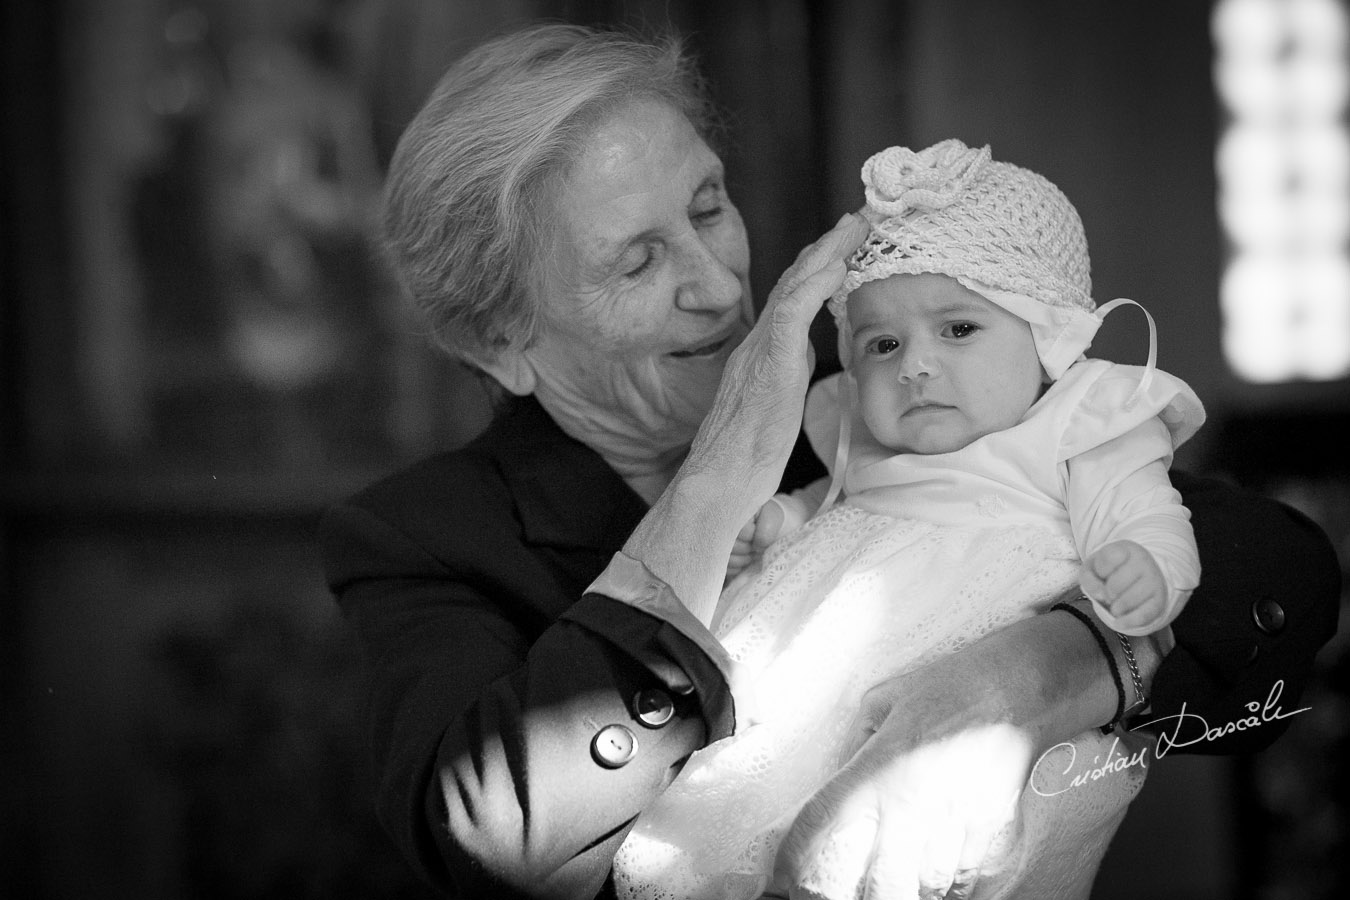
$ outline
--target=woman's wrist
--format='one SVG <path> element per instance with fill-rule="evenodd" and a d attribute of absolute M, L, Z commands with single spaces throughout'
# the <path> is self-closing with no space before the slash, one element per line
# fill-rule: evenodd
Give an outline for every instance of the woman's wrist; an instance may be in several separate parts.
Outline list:
<path fill-rule="evenodd" d="M 1008 711 L 1010 723 L 1027 731 L 1038 745 L 1046 748 L 1112 721 L 1120 704 L 1120 693 L 1097 639 L 1074 616 L 1059 611 L 1022 620 L 995 632 L 962 653 L 979 653 L 1005 674 L 993 684 Z M 1148 689 L 1161 657 L 1155 642 L 1148 638 L 1131 638 L 1142 685 Z M 1094 618 L 1093 622 L 1105 638 L 1126 690 L 1126 708 L 1133 690 L 1126 654 L 1112 633 Z M 1090 603 L 1073 604 L 1090 615 Z"/>
<path fill-rule="evenodd" d="M 1125 636 L 1114 631 L 1102 622 L 1090 600 L 1080 594 L 1072 600 L 1067 599 L 1054 605 L 1051 612 L 1059 612 L 1060 625 L 1071 617 L 1079 622 L 1078 631 L 1063 636 L 1069 641 L 1060 648 L 1070 651 L 1065 658 L 1081 670 L 1069 683 L 1082 686 L 1082 695 L 1072 708 L 1102 711 L 1095 715 L 1095 724 L 1108 731 L 1147 708 L 1150 686 L 1164 655 L 1162 636 Z M 1078 719 L 1070 719 L 1069 728 L 1083 723 Z M 1110 712 L 1101 706 L 1104 699 Z M 1067 739 L 1066 735 L 1055 735 L 1060 739 Z"/>
<path fill-rule="evenodd" d="M 625 554 L 643 563 L 656 576 L 664 581 L 687 608 L 706 626 L 710 623 L 726 571 L 726 566 L 736 535 L 757 507 L 751 499 L 741 497 L 730 479 L 681 470 L 630 536 L 622 549 Z"/>
<path fill-rule="evenodd" d="M 1124 698 L 1124 716 L 1125 720 L 1146 710 L 1154 676 L 1172 643 L 1169 628 L 1147 636 L 1126 636 L 1113 631 L 1101 621 L 1089 599 L 1080 596 L 1069 604 L 1091 619 L 1096 628 L 1105 636 L 1115 670 L 1122 679 Z"/>

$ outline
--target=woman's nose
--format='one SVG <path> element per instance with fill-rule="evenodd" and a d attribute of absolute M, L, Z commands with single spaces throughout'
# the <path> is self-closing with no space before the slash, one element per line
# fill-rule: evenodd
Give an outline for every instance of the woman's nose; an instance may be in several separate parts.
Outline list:
<path fill-rule="evenodd" d="M 701 241 L 695 240 L 685 267 L 684 276 L 677 291 L 676 304 L 679 309 L 686 311 L 705 311 L 722 312 L 738 307 L 743 293 L 743 285 L 738 275 Z"/>

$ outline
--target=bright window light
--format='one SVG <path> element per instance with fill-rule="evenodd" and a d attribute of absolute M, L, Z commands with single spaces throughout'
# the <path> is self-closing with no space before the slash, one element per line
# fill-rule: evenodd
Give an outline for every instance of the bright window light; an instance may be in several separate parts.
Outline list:
<path fill-rule="evenodd" d="M 1346 0 L 1218 0 L 1211 21 L 1215 49 L 1214 86 L 1228 117 L 1217 146 L 1218 210 L 1230 254 L 1220 288 L 1224 355 L 1237 376 L 1257 383 L 1339 379 L 1350 375 L 1350 137 L 1346 125 L 1347 101 L 1350 97 L 1350 67 L 1347 63 L 1350 23 Z"/>

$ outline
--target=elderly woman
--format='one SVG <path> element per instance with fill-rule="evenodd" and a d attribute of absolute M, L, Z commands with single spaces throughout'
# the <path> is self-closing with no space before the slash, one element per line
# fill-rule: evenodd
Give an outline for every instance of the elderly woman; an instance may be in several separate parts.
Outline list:
<path fill-rule="evenodd" d="M 494 424 L 466 449 L 439 455 L 381 482 L 328 514 L 322 527 L 330 585 L 367 648 L 373 676 L 370 721 L 381 819 L 412 864 L 450 895 L 590 898 L 605 890 L 613 856 L 634 820 L 697 749 L 734 731 L 748 712 L 729 661 L 706 629 L 738 529 L 777 488 L 796 437 L 810 370 L 809 322 L 844 275 L 842 260 L 864 237 L 866 227 L 851 215 L 797 257 L 754 322 L 746 232 L 708 139 L 710 108 L 679 45 L 550 24 L 487 42 L 450 69 L 403 137 L 388 174 L 387 238 L 402 282 L 445 350 L 489 376 L 504 396 Z M 1325 538 L 1300 515 L 1267 500 L 1177 473 L 1176 481 L 1192 511 L 1206 579 L 1172 632 L 1135 642 L 1136 660 L 1065 613 L 1038 615 L 870 693 L 859 727 L 872 736 L 799 817 L 780 861 L 789 874 L 805 867 L 824 837 L 858 817 L 926 812 L 928 838 L 877 847 L 872 866 L 916 872 L 914 889 L 965 897 L 976 872 L 999 864 L 990 844 L 1042 750 L 1119 716 L 1134 664 L 1165 732 L 1183 708 L 1219 730 L 1283 681 L 1283 705 L 1290 710 L 1318 647 L 1334 632 L 1339 573 Z M 1191 740 L 1190 750 L 1239 753 L 1264 747 L 1282 726 L 1278 720 L 1216 740 Z"/>

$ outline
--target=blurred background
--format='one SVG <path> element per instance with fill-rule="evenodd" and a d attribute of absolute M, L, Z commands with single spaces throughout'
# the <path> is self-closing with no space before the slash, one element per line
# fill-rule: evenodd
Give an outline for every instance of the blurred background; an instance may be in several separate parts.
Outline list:
<path fill-rule="evenodd" d="M 1078 206 L 1090 236 L 1097 299 L 1129 296 L 1146 305 L 1160 327 L 1160 364 L 1195 386 L 1212 418 L 1177 464 L 1275 495 L 1316 519 L 1350 565 L 1350 262 L 1350 141 L 1346 141 L 1347 6 L 1344 0 L 1142 0 L 1116 3 L 1073 0 L 651 0 L 16 0 L 0 10 L 3 76 L 0 308 L 0 895 L 39 898 L 423 898 L 372 820 L 360 721 L 361 661 L 322 583 L 311 531 L 323 506 L 419 456 L 463 443 L 484 426 L 488 408 L 471 376 L 435 356 L 402 308 L 370 237 L 382 172 L 397 137 L 445 66 L 483 37 L 538 17 L 685 32 L 729 117 L 722 153 L 752 240 L 755 285 L 764 293 L 800 247 L 861 201 L 857 169 L 869 154 L 893 143 L 919 148 L 952 135 L 1049 176 Z M 1340 898 L 1348 895 L 1350 672 L 1343 624 L 1287 736 L 1253 759 L 1168 758 L 1158 763 L 1111 851 L 1094 898 Z M 1139 364 L 1148 346 L 1142 316 L 1110 317 L 1093 353 Z M 815 335 L 827 370 L 834 348 L 824 320 Z"/>

